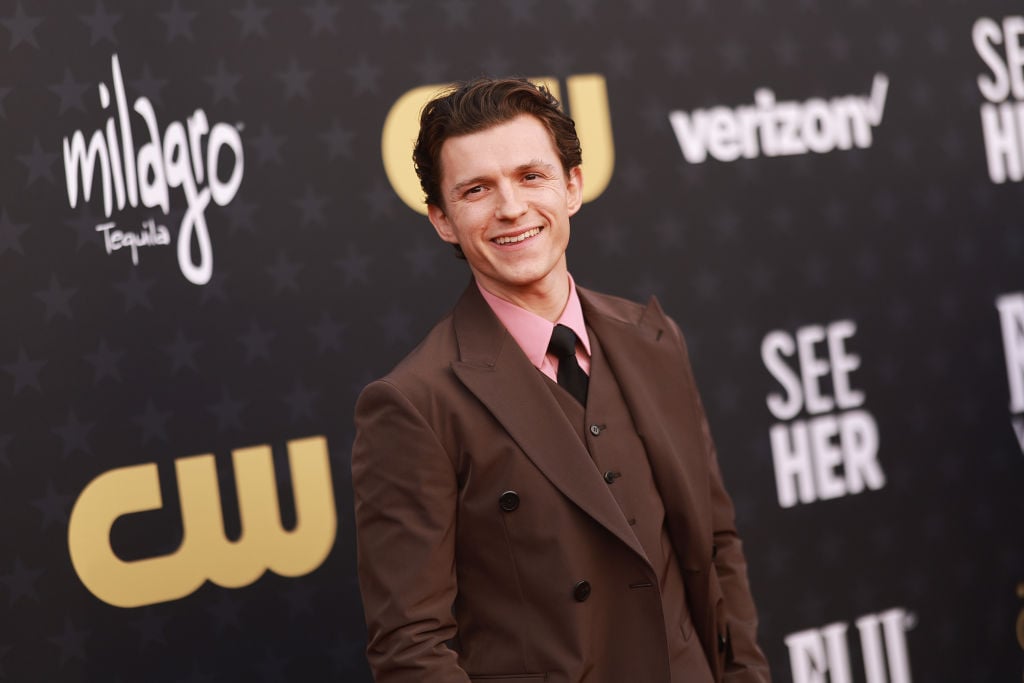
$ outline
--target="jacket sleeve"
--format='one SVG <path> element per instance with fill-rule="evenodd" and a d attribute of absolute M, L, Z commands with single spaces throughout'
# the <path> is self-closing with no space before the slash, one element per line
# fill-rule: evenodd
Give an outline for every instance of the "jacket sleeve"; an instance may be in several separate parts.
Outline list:
<path fill-rule="evenodd" d="M 747 566 L 740 537 L 736 529 L 734 505 L 724 485 L 717 457 L 717 453 L 699 393 L 696 398 L 703 439 L 709 462 L 709 479 L 713 534 L 713 567 L 722 590 L 724 610 L 720 611 L 718 628 L 724 640 L 725 656 L 723 683 L 771 683 L 768 663 L 757 642 L 757 616 L 747 574 Z M 674 333 L 683 348 L 688 372 L 693 380 L 684 338 L 676 323 L 671 320 Z"/>
<path fill-rule="evenodd" d="M 722 588 L 724 609 L 723 623 L 718 626 L 725 631 L 726 660 L 723 683 L 769 683 L 770 677 L 767 661 L 757 642 L 757 615 L 747 576 L 747 567 L 741 540 L 736 530 L 733 505 L 724 487 L 705 417 L 702 421 L 711 450 L 711 484 L 712 518 L 714 529 L 714 569 Z"/>
<path fill-rule="evenodd" d="M 382 379 L 367 386 L 358 399 L 355 414 L 356 436 L 352 452 L 352 463 L 359 580 L 368 631 L 367 657 L 377 683 L 468 683 L 468 676 L 458 665 L 457 654 L 445 644 L 457 634 L 452 608 L 457 591 L 454 554 L 456 526 L 457 480 L 453 463 L 422 414 L 395 386 Z"/>

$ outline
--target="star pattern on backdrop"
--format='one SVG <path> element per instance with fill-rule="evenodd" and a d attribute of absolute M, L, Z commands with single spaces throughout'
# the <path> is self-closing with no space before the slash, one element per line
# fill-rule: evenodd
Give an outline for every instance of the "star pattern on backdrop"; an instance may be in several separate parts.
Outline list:
<path fill-rule="evenodd" d="M 63 495 L 57 492 L 52 481 L 48 481 L 46 485 L 46 491 L 40 496 L 32 500 L 32 504 L 42 516 L 41 529 L 45 533 L 52 524 L 62 528 L 67 524 L 73 499 L 68 495 Z"/>
<path fill-rule="evenodd" d="M 62 223 L 74 234 L 76 250 L 81 250 L 83 246 L 90 245 L 104 249 L 104 238 L 95 228 L 101 221 L 100 216 L 93 211 L 89 204 L 83 202 L 74 210 L 68 213 L 68 218 Z M 2 226 L 2 219 L 0 219 L 0 226 Z"/>
<path fill-rule="evenodd" d="M 383 181 L 374 181 L 370 190 L 365 193 L 363 198 L 370 211 L 371 218 L 375 220 L 388 219 L 395 217 L 396 199 L 393 189 Z"/>
<path fill-rule="evenodd" d="M 169 411 L 162 411 L 157 408 L 152 399 L 148 399 L 143 412 L 133 417 L 132 421 L 137 425 L 141 433 L 141 442 L 146 445 L 152 441 L 161 442 L 166 442 L 168 438 L 166 424 L 173 414 Z"/>
<path fill-rule="evenodd" d="M 53 184 L 55 183 L 53 167 L 59 157 L 58 153 L 45 151 L 38 138 L 34 138 L 31 149 L 28 153 L 17 155 L 18 160 L 25 166 L 28 172 L 27 186 L 31 187 L 36 181 L 41 179 Z"/>
<path fill-rule="evenodd" d="M 122 378 L 118 365 L 125 352 L 121 350 L 110 349 L 105 339 L 100 338 L 95 351 L 82 355 L 93 368 L 94 374 L 93 384 L 99 384 L 100 380 L 109 379 L 120 382 Z"/>
<path fill-rule="evenodd" d="M 76 81 L 73 76 L 70 68 L 65 68 L 63 81 L 49 86 L 49 90 L 55 94 L 60 100 L 59 105 L 58 115 L 64 114 L 67 110 L 72 109 L 80 111 L 85 111 L 85 106 L 83 101 L 83 97 L 86 91 L 90 88 L 90 84 L 82 82 Z"/>
<path fill-rule="evenodd" d="M 241 193 L 226 207 L 226 211 L 228 219 L 228 227 L 231 234 L 241 231 L 248 233 L 253 233 L 256 229 L 256 223 L 255 219 L 259 208 L 257 204 L 251 201 Z"/>
<path fill-rule="evenodd" d="M 290 100 L 294 98 L 298 98 L 304 100 L 309 100 L 310 96 L 309 81 L 313 74 L 313 71 L 301 69 L 296 59 L 292 58 L 289 62 L 287 69 L 278 71 L 276 75 L 284 87 L 284 94 L 285 100 Z"/>
<path fill-rule="evenodd" d="M 24 348 L 19 348 L 17 357 L 13 362 L 2 365 L 3 370 L 13 377 L 13 395 L 18 396 L 25 388 L 31 388 L 38 392 L 42 391 L 39 381 L 39 373 L 48 362 L 44 360 L 31 360 Z"/>
<path fill-rule="evenodd" d="M 346 68 L 346 70 L 352 82 L 352 95 L 362 95 L 375 94 L 379 88 L 378 82 L 382 72 L 381 68 L 377 66 L 365 55 L 360 55 L 351 66 Z"/>
<path fill-rule="evenodd" d="M 59 664 L 62 668 L 70 660 L 76 660 L 87 661 L 87 656 L 85 644 L 86 640 L 91 634 L 90 630 L 76 628 L 70 616 L 64 618 L 63 630 L 57 635 L 49 637 L 48 641 L 56 646 Z"/>
<path fill-rule="evenodd" d="M 156 284 L 156 279 L 142 277 L 138 268 L 130 267 L 126 278 L 114 284 L 114 288 L 119 291 L 123 298 L 125 313 L 140 309 L 153 309 L 150 291 Z M 122 256 L 127 260 L 129 256 Z"/>
<path fill-rule="evenodd" d="M 369 267 L 372 260 L 370 256 L 361 252 L 355 245 L 350 243 L 347 247 L 345 255 L 341 258 L 335 261 L 336 266 L 343 271 L 346 286 L 350 286 L 354 284 L 367 284 L 369 281 Z"/>
<path fill-rule="evenodd" d="M 70 410 L 66 421 L 62 424 L 51 429 L 52 433 L 58 437 L 62 445 L 62 455 L 66 458 L 71 455 L 79 454 L 92 455 L 92 450 L 89 440 L 89 436 L 96 426 L 95 422 L 80 420 L 74 410 Z"/>
<path fill-rule="evenodd" d="M 379 0 L 371 5 L 374 12 L 378 15 L 380 28 L 383 32 L 404 29 L 405 25 L 404 15 L 409 8 L 409 4 L 400 0 Z"/>
<path fill-rule="evenodd" d="M 162 94 L 163 90 L 167 83 L 167 80 L 158 78 L 153 74 L 148 64 L 143 63 L 139 76 L 129 82 L 133 91 L 148 98 L 154 105 L 161 106 L 163 103 Z"/>
<path fill-rule="evenodd" d="M 12 607 L 22 600 L 40 601 L 35 585 L 41 576 L 45 573 L 43 569 L 34 569 L 26 565 L 21 558 L 15 555 L 10 573 L 5 575 L 0 575 L 0 583 L 7 589 L 8 599 L 8 605 Z"/>
<path fill-rule="evenodd" d="M 356 135 L 355 131 L 342 126 L 338 119 L 334 119 L 331 124 L 330 128 L 320 135 L 320 137 L 327 149 L 328 155 L 328 159 L 332 161 L 340 157 L 348 159 L 353 157 L 353 153 L 352 142 Z"/>
<path fill-rule="evenodd" d="M 274 293 L 279 294 L 285 291 L 299 292 L 298 274 L 303 270 L 303 265 L 290 259 L 284 251 L 279 251 L 275 263 L 271 266 L 267 267 L 266 272 L 272 277 L 274 288 Z"/>
<path fill-rule="evenodd" d="M 343 346 L 342 338 L 346 328 L 346 325 L 337 321 L 329 312 L 324 311 L 316 324 L 309 327 L 315 339 L 318 353 L 323 353 L 327 351 L 331 351 L 338 352 L 342 350 Z"/>
<path fill-rule="evenodd" d="M 251 138 L 249 144 L 256 150 L 258 157 L 258 164 L 261 166 L 269 162 L 280 164 L 282 162 L 281 149 L 287 140 L 286 136 L 282 135 L 275 135 L 271 130 L 269 124 L 263 124 L 258 136 Z"/>
<path fill-rule="evenodd" d="M 60 316 L 69 320 L 73 319 L 70 307 L 70 299 L 77 292 L 77 288 L 65 288 L 60 285 L 55 274 L 51 274 L 48 287 L 43 290 L 39 290 L 34 293 L 35 297 L 43 303 L 45 308 L 44 315 L 44 321 L 49 322 L 55 317 Z"/>
<path fill-rule="evenodd" d="M 226 387 L 222 387 L 221 396 L 219 400 L 207 406 L 207 411 L 216 418 L 218 432 L 237 432 L 243 430 L 242 413 L 247 405 L 246 401 L 234 398 Z"/>
<path fill-rule="evenodd" d="M 231 10 L 231 13 L 239 23 L 242 39 L 251 36 L 256 36 L 264 39 L 268 34 L 265 23 L 271 12 L 269 9 L 257 6 L 254 0 L 246 0 L 244 8 L 235 10 Z"/>
<path fill-rule="evenodd" d="M 10 37 L 9 50 L 12 51 L 20 45 L 28 45 L 39 50 L 39 46 L 35 32 L 43 22 L 43 18 L 27 14 L 23 8 L 21 0 L 15 3 L 13 14 L 3 17 L 0 22 L 7 30 Z"/>
<path fill-rule="evenodd" d="M 173 0 L 171 7 L 166 11 L 157 13 L 157 15 L 164 24 L 166 30 L 165 35 L 165 42 L 170 43 L 180 38 L 192 42 L 195 38 L 192 28 L 192 22 L 198 17 L 198 12 L 184 10 L 181 0 Z"/>
<path fill-rule="evenodd" d="M 88 26 L 90 33 L 90 46 L 106 41 L 114 45 L 118 43 L 115 33 L 115 26 L 122 20 L 122 14 L 108 13 L 102 0 L 97 0 L 94 11 L 91 15 L 79 15 L 79 19 Z"/>
<path fill-rule="evenodd" d="M 170 359 L 170 374 L 176 374 L 181 370 L 187 370 L 198 371 L 195 354 L 198 349 L 202 346 L 202 342 L 190 340 L 179 327 L 176 331 L 174 339 L 161 348 Z"/>
<path fill-rule="evenodd" d="M 241 79 L 241 75 L 237 73 L 233 73 L 228 71 L 225 65 L 225 60 L 221 59 L 218 62 L 216 72 L 208 76 L 204 77 L 204 81 L 210 85 L 212 92 L 213 102 L 218 103 L 223 100 L 227 100 L 233 102 L 237 102 L 237 86 Z"/>
<path fill-rule="evenodd" d="M 326 217 L 324 211 L 325 206 L 329 203 L 328 197 L 317 193 L 312 186 L 307 186 L 302 197 L 292 202 L 293 206 L 299 211 L 301 224 L 304 226 L 315 225 L 324 225 L 326 222 Z"/>
<path fill-rule="evenodd" d="M 316 0 L 303 8 L 304 13 L 307 15 L 311 23 L 311 32 L 314 36 L 322 33 L 333 34 L 337 34 L 337 16 L 340 11 L 340 7 L 325 0 Z"/>
<path fill-rule="evenodd" d="M 270 361 L 272 357 L 270 344 L 277 335 L 272 331 L 263 329 L 256 321 L 251 321 L 247 331 L 237 337 L 244 348 L 246 365 L 258 360 Z"/>

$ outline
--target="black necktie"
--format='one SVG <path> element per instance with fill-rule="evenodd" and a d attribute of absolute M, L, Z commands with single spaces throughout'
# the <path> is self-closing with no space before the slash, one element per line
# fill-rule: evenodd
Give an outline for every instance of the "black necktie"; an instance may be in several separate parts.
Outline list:
<path fill-rule="evenodd" d="M 559 324 L 554 327 L 548 349 L 559 361 L 557 375 L 557 382 L 578 400 L 582 405 L 586 405 L 589 378 L 579 365 L 575 352 L 577 336 L 569 327 Z"/>

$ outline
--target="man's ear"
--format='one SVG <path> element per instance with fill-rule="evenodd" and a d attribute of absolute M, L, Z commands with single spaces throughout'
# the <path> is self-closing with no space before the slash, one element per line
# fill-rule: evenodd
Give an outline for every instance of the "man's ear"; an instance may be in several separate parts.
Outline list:
<path fill-rule="evenodd" d="M 458 244 L 458 240 L 445 212 L 442 208 L 434 204 L 428 204 L 428 217 L 436 232 L 443 241 L 454 244 Z"/>
<path fill-rule="evenodd" d="M 581 166 L 576 166 L 569 170 L 567 181 L 567 211 L 569 216 L 576 215 L 582 204 L 583 176 Z"/>

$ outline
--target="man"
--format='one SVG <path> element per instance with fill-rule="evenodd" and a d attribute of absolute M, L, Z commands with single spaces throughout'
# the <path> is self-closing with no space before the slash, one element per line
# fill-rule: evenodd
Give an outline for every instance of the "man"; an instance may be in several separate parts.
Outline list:
<path fill-rule="evenodd" d="M 756 619 L 740 543 L 680 331 L 653 300 L 645 307 L 576 287 L 565 265 L 571 218 L 582 205 L 581 151 L 574 125 L 547 91 L 526 81 L 481 79 L 460 85 L 425 106 L 414 156 L 433 227 L 465 257 L 474 278 L 455 307 L 389 375 L 365 388 L 356 407 L 357 435 L 352 454 L 360 581 L 369 633 L 368 654 L 377 682 L 476 681 L 571 683 L 768 682 L 768 667 L 756 643 Z"/>

